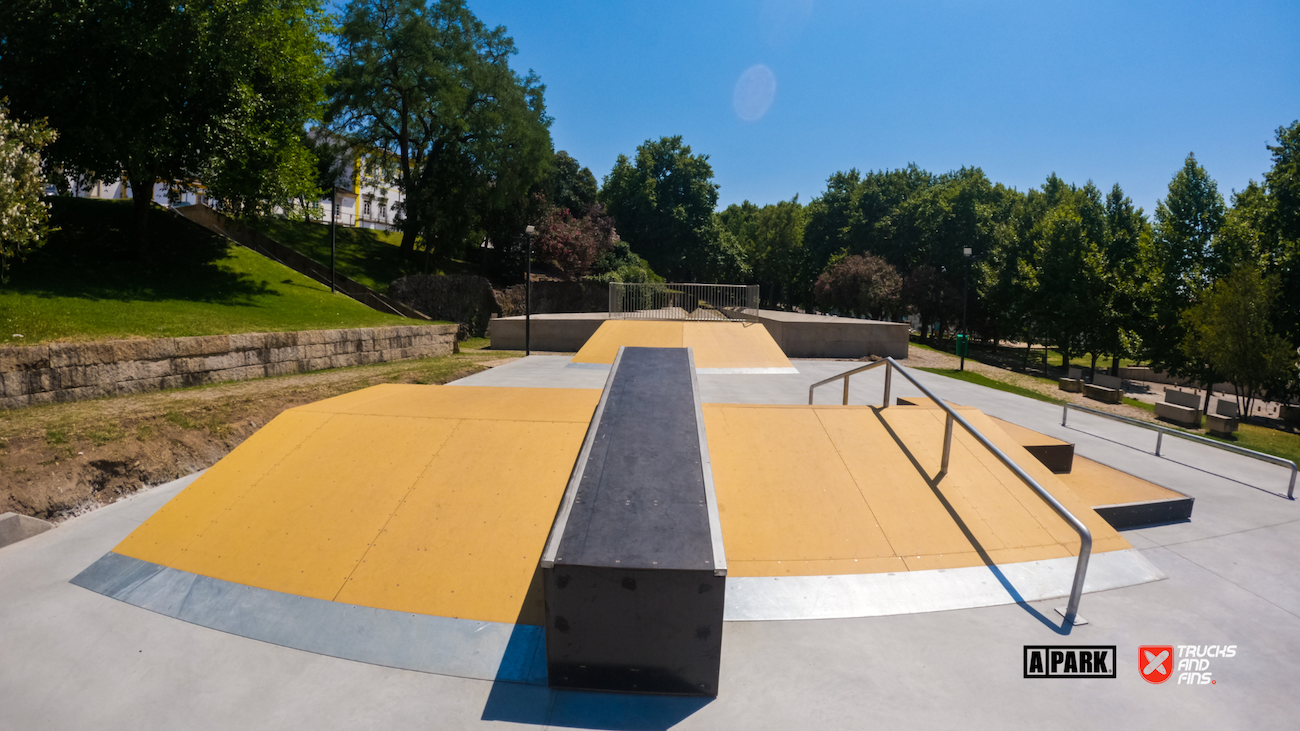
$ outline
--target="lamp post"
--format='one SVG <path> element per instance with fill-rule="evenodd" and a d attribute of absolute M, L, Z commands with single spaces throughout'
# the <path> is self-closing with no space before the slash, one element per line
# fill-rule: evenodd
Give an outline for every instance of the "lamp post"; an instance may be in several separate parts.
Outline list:
<path fill-rule="evenodd" d="M 530 355 L 531 295 L 531 253 L 532 249 L 531 240 L 532 236 L 535 232 L 535 227 L 531 225 L 526 226 L 527 250 L 526 279 L 525 299 L 526 303 L 526 356 Z"/>
<path fill-rule="evenodd" d="M 964 363 L 967 350 L 969 346 L 969 339 L 967 327 L 967 310 L 970 264 L 973 250 L 969 247 L 963 247 L 963 256 L 966 261 L 965 274 L 963 282 L 963 306 L 962 329 L 962 336 L 960 344 L 960 366 L 959 370 L 964 371 Z"/>
<path fill-rule="evenodd" d="M 337 185 L 333 185 L 331 189 L 331 258 L 330 277 L 331 293 L 335 293 L 336 289 L 335 274 L 336 269 L 335 265 L 336 261 L 336 232 L 337 210 L 338 199 L 337 198 Z"/>

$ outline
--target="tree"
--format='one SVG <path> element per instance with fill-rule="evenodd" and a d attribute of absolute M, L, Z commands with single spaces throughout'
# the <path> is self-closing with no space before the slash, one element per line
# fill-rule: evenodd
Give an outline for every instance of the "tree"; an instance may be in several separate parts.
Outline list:
<path fill-rule="evenodd" d="M 549 202 L 558 208 L 567 209 L 575 216 L 585 216 L 587 211 L 597 202 L 598 186 L 594 175 L 589 168 L 579 167 L 579 163 L 565 151 L 560 151 L 555 154 L 550 183 L 547 195 Z"/>
<path fill-rule="evenodd" d="M 1272 168 L 1264 175 L 1270 206 L 1266 227 L 1275 250 L 1267 264 L 1278 277 L 1280 290 L 1289 294 L 1278 303 L 1275 315 L 1278 332 L 1284 335 L 1293 346 L 1300 346 L 1300 297 L 1293 294 L 1300 291 L 1300 120 L 1277 130 L 1277 145 L 1269 147 L 1273 161 Z"/>
<path fill-rule="evenodd" d="M 690 281 L 739 282 L 747 277 L 747 264 L 735 237 L 715 217 L 718 186 L 712 182 L 713 173 L 707 155 L 693 155 L 689 146 L 683 145 L 681 135 L 646 141 L 637 149 L 635 161 L 621 154 L 610 173 L 605 177 L 600 197 L 617 223 L 620 234 L 634 245 L 656 271 L 670 279 Z"/>
<path fill-rule="evenodd" d="M 27 252 L 41 245 L 48 231 L 48 204 L 43 201 L 44 183 L 41 173 L 41 149 L 58 136 L 40 120 L 27 125 L 11 118 L 5 105 L 0 101 L 0 284 L 7 283 L 10 261 L 15 259 L 21 261 Z"/>
<path fill-rule="evenodd" d="M 1200 295 L 1209 285 L 1214 272 L 1213 243 L 1223 224 L 1225 213 L 1224 202 L 1212 178 L 1190 153 L 1183 167 L 1170 182 L 1168 196 L 1157 203 L 1153 236 L 1153 254 L 1159 269 L 1154 290 L 1154 311 L 1144 338 L 1144 349 L 1155 367 L 1208 385 L 1218 380 L 1205 362 L 1190 359 L 1180 345 L 1185 340 L 1186 331 L 1180 314 L 1197 301 Z"/>
<path fill-rule="evenodd" d="M 760 285 L 760 291 L 765 304 L 771 307 L 782 305 L 788 308 L 811 303 L 811 277 L 808 272 L 808 261 L 803 242 L 806 225 L 806 209 L 800 205 L 797 194 L 792 200 L 760 207 L 746 201 L 740 205 L 732 205 L 718 215 L 719 221 L 737 242 L 750 266 L 752 280 Z"/>
<path fill-rule="evenodd" d="M 533 73 L 521 78 L 507 63 L 516 50 L 504 27 L 488 28 L 469 11 L 462 0 L 447 0 L 426 4 L 420 0 L 353 0 L 345 8 L 337 42 L 327 119 L 331 127 L 373 148 L 390 151 L 398 161 L 399 185 L 406 195 L 401 250 L 409 255 L 420 241 L 427 252 L 439 247 L 450 253 L 470 240 L 473 230 L 483 230 L 500 250 L 510 248 L 527 223 L 543 213 L 536 194 L 544 191 L 551 161 L 550 119 L 545 113 L 542 84 Z"/>
<path fill-rule="evenodd" d="M 1211 287 L 1197 304 L 1182 314 L 1187 334 L 1180 346 L 1189 360 L 1204 361 L 1234 385 L 1241 412 L 1249 418 L 1254 400 L 1265 392 L 1283 385 L 1297 375 L 1296 354 L 1287 341 L 1273 330 L 1270 312 L 1277 298 L 1277 280 L 1263 276 L 1257 266 L 1252 263 L 1240 267 Z"/>
<path fill-rule="evenodd" d="M 154 183 L 203 184 L 238 211 L 289 205 L 313 185 L 312 161 L 302 142 L 302 127 L 317 114 L 325 80 L 320 33 L 325 21 L 319 0 L 200 0 L 194 3 L 154 0 L 125 3 L 72 0 L 16 0 L 0 8 L 0 95 L 9 95 L 15 111 L 27 118 L 47 118 L 61 135 L 47 150 L 45 167 L 56 182 L 125 179 L 132 184 L 138 245 L 142 256 L 148 256 L 148 220 Z"/>
<path fill-rule="evenodd" d="M 876 319 L 893 316 L 900 305 L 903 282 L 896 269 L 882 258 L 868 254 L 847 256 L 834 263 L 818 277 L 814 289 L 817 305 L 825 310 L 837 310 L 845 314 L 867 316 Z"/>
<path fill-rule="evenodd" d="M 552 260 L 560 269 L 576 278 L 584 277 L 601 257 L 612 250 L 616 238 L 612 219 L 604 215 L 599 204 L 593 203 L 581 218 L 573 216 L 567 208 L 552 207 L 537 226 L 533 242 L 536 257 Z"/>
<path fill-rule="evenodd" d="M 1104 270 L 1103 259 L 1096 244 L 1089 235 L 1084 216 L 1079 209 L 1086 206 L 1087 195 L 1079 195 L 1082 206 L 1074 200 L 1066 199 L 1050 211 L 1035 230 L 1039 272 L 1035 300 L 1038 311 L 1037 321 L 1062 353 L 1063 367 L 1067 367 L 1073 355 L 1085 352 L 1091 339 L 1094 343 L 1099 322 L 1109 320 L 1103 282 Z"/>
<path fill-rule="evenodd" d="M 947 323 L 960 311 L 961 301 L 961 292 L 950 283 L 937 268 L 929 265 L 921 265 L 909 272 L 903 280 L 902 289 L 903 302 L 921 319 L 921 334 L 923 338 L 928 338 L 931 332 L 931 325 L 938 325 L 937 329 L 942 331 Z"/>

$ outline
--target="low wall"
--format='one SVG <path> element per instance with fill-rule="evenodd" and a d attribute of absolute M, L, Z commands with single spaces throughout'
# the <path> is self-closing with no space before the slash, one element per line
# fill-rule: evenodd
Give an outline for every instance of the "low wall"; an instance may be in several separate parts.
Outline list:
<path fill-rule="evenodd" d="M 577 352 L 607 318 L 607 313 L 560 313 L 532 316 L 530 338 L 531 350 L 559 352 Z M 492 348 L 504 350 L 525 350 L 526 321 L 524 316 L 490 319 L 488 330 Z"/>
<path fill-rule="evenodd" d="M 907 324 L 761 310 L 756 314 L 751 310 L 735 315 L 763 325 L 788 358 L 860 358 L 867 355 L 890 356 L 899 359 L 907 358 L 909 329 Z M 540 351 L 577 352 L 607 318 L 607 313 L 559 313 L 533 316 L 531 326 L 531 349 Z M 495 318 L 488 325 L 493 349 L 523 350 L 525 345 L 525 317 Z"/>
<path fill-rule="evenodd" d="M 168 338 L 0 347 L 0 408 L 12 408 L 45 403 L 71 401 L 181 387 L 449 354 L 455 350 L 457 325 L 452 324 Z"/>
<path fill-rule="evenodd" d="M 1204 388 L 1204 384 L 1194 383 L 1184 378 L 1175 377 L 1160 371 L 1156 371 L 1149 367 L 1122 367 L 1118 369 L 1120 378 L 1124 379 L 1173 385 L 1201 390 Z M 1213 385 L 1213 391 L 1228 394 L 1235 394 L 1235 388 L 1231 383 L 1222 382 Z M 1103 368 L 1099 367 L 1097 372 L 1102 372 Z"/>
<path fill-rule="evenodd" d="M 907 359 L 910 329 L 908 324 L 768 310 L 759 310 L 757 315 L 749 314 L 746 319 L 762 323 L 788 358 L 860 358 L 868 355 L 887 356 L 897 359 Z"/>

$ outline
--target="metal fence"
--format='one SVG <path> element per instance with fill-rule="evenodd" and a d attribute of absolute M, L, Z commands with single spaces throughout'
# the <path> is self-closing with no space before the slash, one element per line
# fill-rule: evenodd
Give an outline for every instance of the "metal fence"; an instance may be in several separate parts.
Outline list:
<path fill-rule="evenodd" d="M 759 285 L 690 284 L 686 283 L 639 284 L 611 282 L 609 286 L 609 319 L 688 320 L 743 320 L 758 315 L 759 297 Z"/>

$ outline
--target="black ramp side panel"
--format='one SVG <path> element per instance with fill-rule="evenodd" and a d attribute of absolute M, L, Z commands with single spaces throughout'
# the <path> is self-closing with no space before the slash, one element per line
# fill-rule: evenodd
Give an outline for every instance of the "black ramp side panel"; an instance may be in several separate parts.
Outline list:
<path fill-rule="evenodd" d="M 561 536 L 551 567 L 543 563 L 547 609 L 546 631 L 549 679 L 552 686 L 605 690 L 716 695 L 720 655 L 725 579 L 716 568 L 707 498 L 692 363 L 688 349 L 624 348 L 607 385 L 605 397 L 565 524 L 555 526 Z"/>

